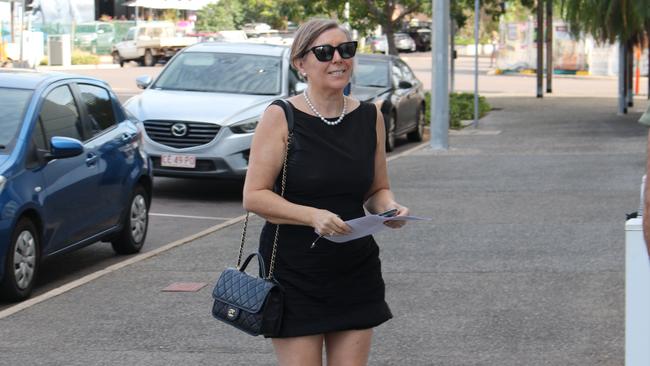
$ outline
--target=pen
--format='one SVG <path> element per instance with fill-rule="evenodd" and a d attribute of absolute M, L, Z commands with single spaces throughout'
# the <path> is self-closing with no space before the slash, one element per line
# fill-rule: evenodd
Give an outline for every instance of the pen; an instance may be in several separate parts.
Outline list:
<path fill-rule="evenodd" d="M 310 247 L 310 249 L 312 249 L 316 246 L 316 242 L 321 238 L 324 236 L 321 234 L 319 234 L 319 235 L 312 243 Z"/>

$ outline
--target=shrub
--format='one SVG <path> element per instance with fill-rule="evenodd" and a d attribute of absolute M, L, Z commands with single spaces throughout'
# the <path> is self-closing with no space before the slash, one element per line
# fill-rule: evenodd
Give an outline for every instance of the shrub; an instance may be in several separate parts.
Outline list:
<path fill-rule="evenodd" d="M 100 60 L 98 56 L 96 55 L 81 51 L 77 50 L 76 50 L 72 52 L 71 63 L 74 65 L 80 65 L 99 64 Z"/>
<path fill-rule="evenodd" d="M 474 95 L 471 93 L 450 93 L 449 105 L 450 117 L 450 128 L 454 129 L 458 129 L 462 128 L 461 121 L 466 120 L 472 120 L 474 117 Z M 491 109 L 491 107 L 484 96 L 479 96 L 479 118 L 481 118 L 487 114 Z M 430 111 L 431 95 L 428 91 L 425 96 L 426 98 L 426 124 L 429 125 L 431 120 Z"/>

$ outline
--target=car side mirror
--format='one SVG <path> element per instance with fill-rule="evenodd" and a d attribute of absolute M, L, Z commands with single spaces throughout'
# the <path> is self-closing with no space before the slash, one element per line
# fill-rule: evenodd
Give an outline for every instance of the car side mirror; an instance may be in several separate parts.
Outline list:
<path fill-rule="evenodd" d="M 95 32 L 98 34 L 103 34 L 104 32 L 104 30 L 102 29 L 100 29 Z"/>
<path fill-rule="evenodd" d="M 407 81 L 403 80 L 398 83 L 398 88 L 401 89 L 409 89 L 413 87 L 413 84 Z"/>
<path fill-rule="evenodd" d="M 144 75 L 136 78 L 136 84 L 138 88 L 142 89 L 146 89 L 152 82 L 153 81 L 151 76 Z"/>
<path fill-rule="evenodd" d="M 80 155 L 84 152 L 84 148 L 82 143 L 78 140 L 73 138 L 57 136 L 53 136 L 50 141 L 51 149 L 50 153 L 46 154 L 45 158 L 48 160 L 61 159 L 68 158 Z"/>
<path fill-rule="evenodd" d="M 302 92 L 307 89 L 308 85 L 307 83 L 301 82 L 297 82 L 295 86 L 296 95 Z"/>

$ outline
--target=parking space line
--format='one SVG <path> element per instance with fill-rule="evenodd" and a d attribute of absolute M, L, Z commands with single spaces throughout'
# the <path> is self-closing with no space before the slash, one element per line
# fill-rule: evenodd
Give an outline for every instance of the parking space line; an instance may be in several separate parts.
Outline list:
<path fill-rule="evenodd" d="M 150 216 L 168 217 L 185 218 L 193 219 L 212 220 L 222 220 L 220 221 L 233 219 L 234 218 L 228 217 L 212 217 L 202 216 L 180 215 L 171 214 L 155 213 L 149 213 Z"/>
<path fill-rule="evenodd" d="M 40 303 L 67 292 L 99 278 L 128 266 L 145 260 L 160 254 L 174 248 L 191 242 L 219 230 L 238 223 L 244 220 L 245 215 L 243 215 L 219 224 L 187 237 L 180 239 L 148 252 L 143 253 L 123 261 L 110 266 L 104 269 L 90 274 L 42 294 L 0 311 L 0 319 L 2 319 Z"/>

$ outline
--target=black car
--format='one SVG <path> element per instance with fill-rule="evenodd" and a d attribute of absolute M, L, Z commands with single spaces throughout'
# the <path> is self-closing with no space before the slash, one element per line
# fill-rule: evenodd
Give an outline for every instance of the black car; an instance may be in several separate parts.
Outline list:
<path fill-rule="evenodd" d="M 419 28 L 417 29 L 410 29 L 407 33 L 414 41 L 416 45 L 416 49 L 419 51 L 427 51 L 431 49 L 431 30 L 426 28 Z"/>
<path fill-rule="evenodd" d="M 378 104 L 383 114 L 386 128 L 386 151 L 393 151 L 396 137 L 406 134 L 410 141 L 421 141 L 423 137 L 423 130 L 425 122 L 425 97 L 422 84 L 416 77 L 408 65 L 397 56 L 387 55 L 379 55 L 359 54 L 356 58 L 355 70 L 353 76 L 351 94 L 360 100 Z"/>

